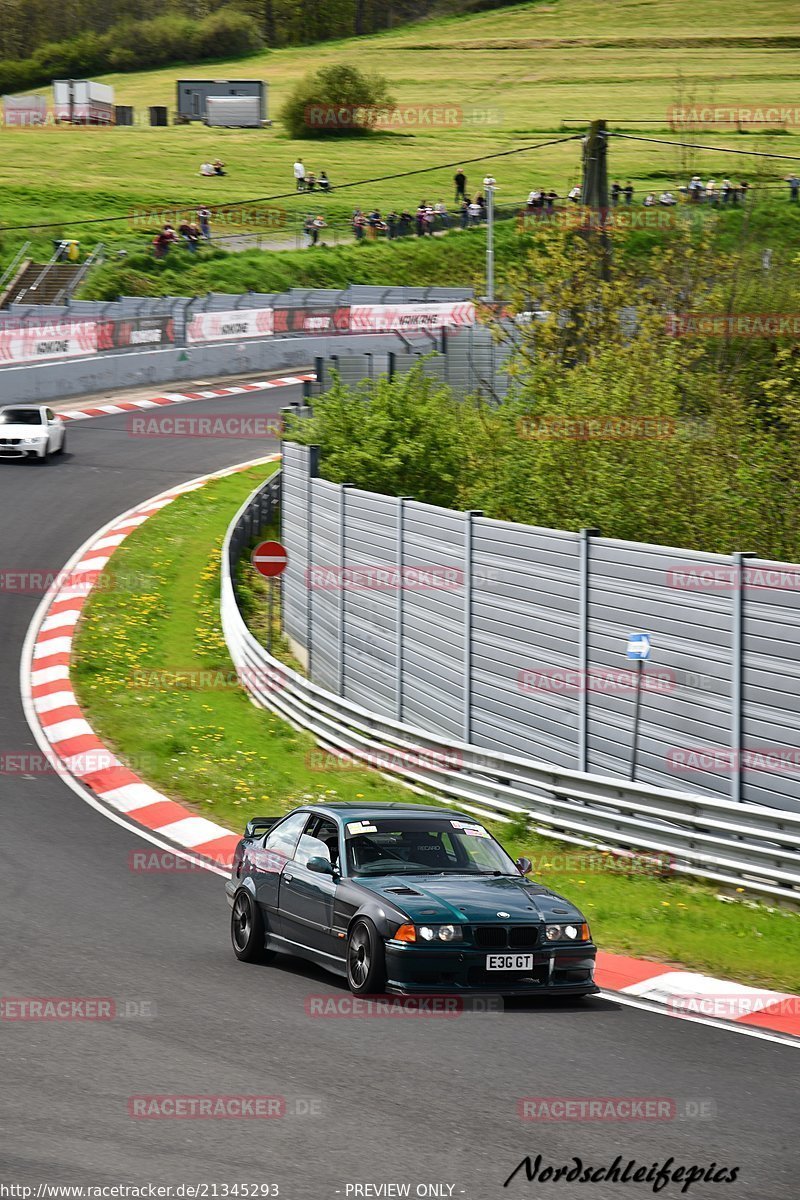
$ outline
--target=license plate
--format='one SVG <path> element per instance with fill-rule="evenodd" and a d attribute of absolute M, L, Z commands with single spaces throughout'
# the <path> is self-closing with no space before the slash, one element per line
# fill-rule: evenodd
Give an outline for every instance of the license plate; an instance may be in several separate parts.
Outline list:
<path fill-rule="evenodd" d="M 530 954 L 507 953 L 503 954 L 487 954 L 486 970 L 509 971 L 533 970 L 534 956 Z"/>

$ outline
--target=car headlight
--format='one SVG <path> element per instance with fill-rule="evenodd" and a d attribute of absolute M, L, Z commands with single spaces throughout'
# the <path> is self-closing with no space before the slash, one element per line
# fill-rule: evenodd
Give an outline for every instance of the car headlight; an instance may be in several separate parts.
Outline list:
<path fill-rule="evenodd" d="M 550 941 L 590 941 L 590 934 L 588 924 L 583 923 L 579 924 L 548 924 L 546 927 L 546 938 Z"/>
<path fill-rule="evenodd" d="M 461 926 L 449 924 L 445 925 L 426 925 L 418 926 L 404 925 L 394 934 L 394 940 L 431 942 L 436 941 L 449 942 L 463 940 L 463 932 Z M 412 931 L 415 936 L 410 936 Z"/>

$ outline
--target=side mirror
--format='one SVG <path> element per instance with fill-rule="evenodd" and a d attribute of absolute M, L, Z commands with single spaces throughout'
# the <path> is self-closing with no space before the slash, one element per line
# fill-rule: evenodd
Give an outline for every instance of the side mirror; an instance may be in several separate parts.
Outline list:
<path fill-rule="evenodd" d="M 527 875 L 532 869 L 532 861 L 526 857 L 521 857 L 516 860 L 515 864 L 521 875 Z"/>
<path fill-rule="evenodd" d="M 333 875 L 333 868 L 331 862 L 321 856 L 314 856 L 307 861 L 306 866 L 309 871 L 316 873 L 328 875 Z"/>

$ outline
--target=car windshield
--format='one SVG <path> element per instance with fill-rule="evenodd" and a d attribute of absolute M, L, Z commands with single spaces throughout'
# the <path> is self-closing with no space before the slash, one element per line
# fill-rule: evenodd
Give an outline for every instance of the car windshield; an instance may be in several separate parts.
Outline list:
<path fill-rule="evenodd" d="M 0 411 L 0 424 L 12 424 L 39 425 L 43 423 L 43 416 L 40 410 L 33 408 L 9 408 Z"/>
<path fill-rule="evenodd" d="M 378 818 L 348 821 L 345 825 L 348 872 L 353 875 L 428 874 L 452 873 L 458 874 L 519 875 L 516 866 L 503 849 L 479 823 L 465 818 Z"/>

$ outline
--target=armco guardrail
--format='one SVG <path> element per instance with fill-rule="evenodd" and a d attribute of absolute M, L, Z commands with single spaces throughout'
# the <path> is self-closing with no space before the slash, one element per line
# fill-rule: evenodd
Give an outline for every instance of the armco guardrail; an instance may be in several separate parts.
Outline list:
<path fill-rule="evenodd" d="M 241 681 L 257 703 L 314 735 L 321 747 L 336 754 L 350 756 L 479 815 L 504 820 L 526 813 L 536 830 L 571 843 L 625 852 L 642 851 L 669 856 L 673 871 L 778 896 L 800 899 L 800 814 L 666 790 L 558 768 L 518 756 L 490 751 L 456 741 L 432 736 L 424 730 L 371 712 L 314 684 L 267 653 L 246 626 L 237 603 L 233 577 L 242 549 L 276 511 L 279 484 L 276 477 L 252 494 L 232 521 L 223 544 L 221 568 L 221 620 L 228 648 Z"/>

